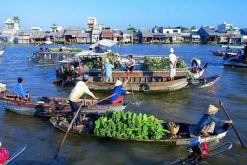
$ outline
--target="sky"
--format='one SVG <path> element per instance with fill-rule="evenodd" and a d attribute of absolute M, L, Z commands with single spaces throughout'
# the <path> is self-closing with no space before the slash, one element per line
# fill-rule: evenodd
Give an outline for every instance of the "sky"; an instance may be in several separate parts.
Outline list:
<path fill-rule="evenodd" d="M 91 16 L 95 16 L 98 23 L 118 29 L 126 29 L 130 24 L 137 28 L 146 28 L 150 29 L 156 25 L 159 26 L 169 26 L 173 27 L 178 26 L 184 26 L 189 28 L 193 26 L 199 28 L 203 25 L 217 25 L 226 22 L 230 23 L 241 28 L 247 28 L 246 12 L 247 0 L 169 0 L 1 0 L 0 7 L 0 28 L 4 27 L 3 23 L 7 18 L 11 18 L 14 16 L 18 16 L 21 20 L 21 29 L 29 29 L 33 26 L 39 26 L 45 29 L 49 29 L 50 26 L 55 23 L 64 27 L 65 28 L 69 26 L 75 26 L 86 27 L 87 18 Z"/>

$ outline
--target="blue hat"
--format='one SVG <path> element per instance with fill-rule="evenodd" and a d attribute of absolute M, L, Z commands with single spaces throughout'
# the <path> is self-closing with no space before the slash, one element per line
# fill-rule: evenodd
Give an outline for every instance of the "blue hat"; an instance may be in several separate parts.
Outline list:
<path fill-rule="evenodd" d="M 83 74 L 83 80 L 87 81 L 89 79 L 89 75 L 85 74 L 84 76 Z"/>

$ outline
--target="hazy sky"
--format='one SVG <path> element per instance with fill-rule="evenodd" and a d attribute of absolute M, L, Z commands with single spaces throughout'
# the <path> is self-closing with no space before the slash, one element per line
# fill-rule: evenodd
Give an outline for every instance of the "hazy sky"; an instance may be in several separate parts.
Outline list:
<path fill-rule="evenodd" d="M 217 25 L 225 21 L 241 28 L 247 28 L 247 11 L 247 0 L 1 0 L 0 7 L 0 27 L 4 26 L 3 22 L 8 18 L 11 18 L 18 15 L 21 20 L 21 29 L 28 29 L 32 26 L 40 26 L 47 30 L 51 24 L 55 23 L 64 27 L 70 26 L 75 26 L 86 27 L 86 23 L 87 17 L 92 16 L 98 17 L 97 18 L 98 23 L 111 26 L 113 28 L 119 28 L 126 29 L 129 23 L 138 28 L 151 28 L 155 25 L 162 26 L 178 26 L 180 25 L 190 27 L 194 25 L 199 28 L 202 24 Z"/>

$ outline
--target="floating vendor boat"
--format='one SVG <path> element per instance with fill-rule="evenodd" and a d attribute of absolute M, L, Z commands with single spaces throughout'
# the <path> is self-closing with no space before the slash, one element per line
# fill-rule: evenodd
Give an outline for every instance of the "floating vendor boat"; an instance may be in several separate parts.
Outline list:
<path fill-rule="evenodd" d="M 223 50 L 215 50 L 217 51 L 210 50 L 210 52 L 216 56 L 224 56 L 225 55 L 225 51 Z"/>
<path fill-rule="evenodd" d="M 177 72 L 177 74 L 174 81 L 170 81 L 168 77 L 169 77 L 169 72 L 167 71 L 134 71 L 131 73 L 127 73 L 124 71 L 114 71 L 112 77 L 113 77 L 111 82 L 103 82 L 101 76 L 90 76 L 89 80 L 88 87 L 94 90 L 112 90 L 117 79 L 123 82 L 129 79 L 129 80 L 125 87 L 126 90 L 129 90 L 145 92 L 157 92 L 172 91 L 180 89 L 186 87 L 188 84 L 186 73 L 188 72 L 184 71 Z M 81 76 L 80 78 L 76 78 L 76 81 L 82 80 Z"/>
<path fill-rule="evenodd" d="M 204 77 L 196 79 L 191 79 L 187 80 L 189 81 L 189 86 L 199 88 L 203 88 L 208 87 L 213 85 L 218 81 L 220 80 L 220 76 L 216 75 L 215 76 L 207 77 L 209 78 Z"/>
<path fill-rule="evenodd" d="M 79 127 L 73 127 L 68 132 L 73 135 L 90 136 L 122 141 L 145 142 L 161 143 L 165 143 L 179 145 L 187 145 L 190 141 L 192 139 L 191 134 L 192 130 L 194 130 L 196 125 L 192 124 L 184 123 L 177 123 L 171 122 L 174 124 L 164 122 L 155 118 L 154 116 L 150 116 L 145 114 L 136 114 L 131 112 L 119 113 L 118 111 L 114 111 L 112 115 L 107 112 L 102 117 L 96 116 L 92 116 L 87 115 L 82 117 L 81 121 L 82 125 Z M 222 126 L 216 126 L 214 132 L 211 136 L 207 137 L 202 137 L 201 142 L 210 142 L 219 140 L 223 138 L 227 134 L 229 126 L 227 123 Z M 66 132 L 70 124 L 68 123 L 72 120 L 62 116 L 54 116 L 50 118 L 50 120 L 54 127 Z M 171 131 L 170 130 L 171 125 L 173 125 L 175 124 L 178 129 Z"/>
<path fill-rule="evenodd" d="M 76 70 L 81 68 L 77 66 L 73 67 L 78 69 L 71 69 L 68 67 L 62 67 L 56 71 L 56 75 L 57 79 L 52 83 L 65 85 L 68 84 L 75 84 L 75 80 L 76 81 L 82 80 L 80 75 L 85 74 L 89 74 L 90 77 L 88 86 L 92 89 L 97 90 L 106 90 L 113 89 L 113 86 L 116 80 L 126 81 L 125 80 L 129 79 L 128 84 L 124 87 L 128 90 L 141 91 L 171 91 L 183 88 L 188 85 L 187 78 L 186 78 L 188 70 L 184 61 L 180 58 L 178 58 L 177 71 L 175 81 L 169 81 L 169 73 L 168 69 L 169 65 L 169 61 L 168 58 L 159 56 L 159 57 L 134 56 L 136 63 L 134 72 L 128 73 L 126 72 L 123 64 L 116 60 L 115 54 L 110 54 L 104 57 L 94 56 L 85 56 L 81 57 L 81 62 L 88 67 L 88 71 L 80 72 Z M 112 80 L 109 82 L 104 82 L 101 68 L 104 63 L 105 58 L 110 59 L 111 63 L 114 64 L 116 70 L 113 70 L 112 76 Z"/>
<path fill-rule="evenodd" d="M 245 55 L 235 55 L 237 56 L 233 56 L 229 57 L 223 61 L 223 62 L 225 66 L 240 67 L 245 67 L 246 69 L 247 65 L 247 61 L 245 61 L 244 56 Z"/>
<path fill-rule="evenodd" d="M 4 108 L 17 113 L 24 115 L 46 116 L 48 117 L 56 113 L 67 113 L 71 111 L 71 108 L 68 101 L 68 98 L 50 97 L 31 97 L 30 101 L 26 101 L 22 99 L 19 99 L 16 95 L 12 95 L 8 94 L 9 95 L 1 95 L 0 98 L 0 102 L 3 106 Z M 104 113 L 108 110 L 115 109 L 123 110 L 126 108 L 127 104 L 121 103 L 113 105 L 111 104 L 106 104 L 102 105 L 98 104 L 94 105 L 97 101 L 98 100 L 86 99 L 81 99 L 81 103 L 85 106 L 84 110 L 82 107 L 82 112 L 89 113 Z"/>

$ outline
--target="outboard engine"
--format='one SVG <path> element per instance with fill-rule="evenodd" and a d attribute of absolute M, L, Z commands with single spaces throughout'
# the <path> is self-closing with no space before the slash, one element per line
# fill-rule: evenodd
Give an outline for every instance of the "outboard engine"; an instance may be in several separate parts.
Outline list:
<path fill-rule="evenodd" d="M 193 138 L 192 139 L 189 143 L 188 146 L 188 152 L 189 152 L 192 154 L 188 157 L 191 158 L 196 161 L 200 161 L 200 160 L 205 158 L 209 153 L 209 149 L 207 144 L 205 143 L 201 143 L 201 138 L 200 136 Z"/>

